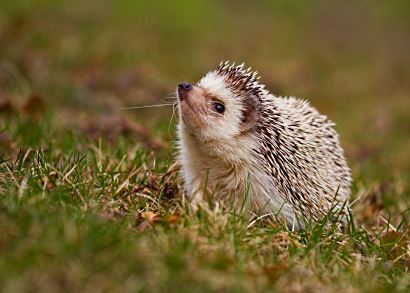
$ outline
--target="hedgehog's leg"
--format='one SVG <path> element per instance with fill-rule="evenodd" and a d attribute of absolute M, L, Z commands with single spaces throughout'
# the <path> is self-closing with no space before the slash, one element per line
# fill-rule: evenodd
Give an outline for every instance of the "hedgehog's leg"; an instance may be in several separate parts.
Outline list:
<path fill-rule="evenodd" d="M 204 198 L 204 189 L 202 184 L 202 180 L 197 179 L 190 182 L 189 186 L 188 197 L 189 202 L 191 210 L 195 213 L 199 208 L 200 207 L 204 207 L 206 206 L 206 202 Z"/>

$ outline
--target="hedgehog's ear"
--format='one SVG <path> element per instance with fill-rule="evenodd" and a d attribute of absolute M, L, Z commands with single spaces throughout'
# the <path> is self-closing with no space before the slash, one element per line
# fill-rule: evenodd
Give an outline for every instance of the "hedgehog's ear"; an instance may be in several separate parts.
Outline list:
<path fill-rule="evenodd" d="M 244 100 L 242 112 L 241 123 L 241 132 L 243 132 L 247 131 L 251 129 L 255 126 L 257 120 L 259 109 L 258 101 L 256 97 L 251 96 L 245 99 Z"/>

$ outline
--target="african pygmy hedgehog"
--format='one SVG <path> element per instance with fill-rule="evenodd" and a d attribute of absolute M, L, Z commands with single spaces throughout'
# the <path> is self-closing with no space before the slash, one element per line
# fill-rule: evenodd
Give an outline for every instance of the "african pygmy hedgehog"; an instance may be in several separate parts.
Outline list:
<path fill-rule="evenodd" d="M 224 62 L 216 70 L 208 73 L 195 85 L 185 82 L 178 85 L 177 89 L 179 114 L 178 137 L 179 160 L 186 193 L 194 207 L 203 201 L 204 193 L 210 194 L 239 208 L 246 199 L 252 211 L 256 213 L 271 213 L 283 218 L 289 227 L 300 229 L 305 227 L 306 219 L 317 221 L 332 209 L 339 209 L 340 214 L 346 214 L 350 193 L 351 175 L 342 149 L 339 144 L 338 135 L 333 128 L 334 124 L 321 114 L 306 101 L 290 97 L 278 97 L 271 94 L 259 80 L 257 73 L 245 68 L 243 64 L 238 66 Z"/>

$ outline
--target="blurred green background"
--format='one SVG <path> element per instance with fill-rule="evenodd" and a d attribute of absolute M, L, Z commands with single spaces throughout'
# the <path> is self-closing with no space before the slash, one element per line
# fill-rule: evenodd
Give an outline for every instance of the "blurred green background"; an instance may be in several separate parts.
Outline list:
<path fill-rule="evenodd" d="M 172 103 L 176 85 L 182 81 L 195 82 L 225 59 L 245 64 L 260 72 L 261 80 L 274 95 L 304 97 L 336 123 L 354 178 L 352 199 L 360 199 L 354 210 L 357 223 L 380 223 L 380 214 L 397 225 L 410 203 L 410 7 L 409 0 L 391 1 L 160 1 L 0 0 L 0 221 L 0 279 L 8 288 L 56 292 L 59 287 L 92 291 L 149 288 L 181 290 L 180 283 L 187 284 L 186 291 L 208 283 L 210 287 L 241 291 L 245 288 L 291 288 L 336 291 L 351 281 L 350 289 L 366 286 L 371 291 L 382 283 L 386 292 L 393 288 L 403 288 L 408 280 L 408 220 L 402 226 L 402 247 L 400 259 L 379 239 L 352 233 L 342 244 L 306 234 L 294 235 L 274 226 L 258 226 L 249 232 L 234 221 L 200 219 L 183 214 L 175 227 L 166 223 L 152 232 L 139 232 L 141 217 L 155 219 L 154 212 L 165 217 L 180 212 L 179 180 L 172 177 L 167 188 L 170 198 L 149 203 L 136 195 L 140 187 L 156 199 L 163 189 L 155 184 L 173 161 L 176 120 L 170 107 L 122 111 L 122 107 Z M 11 171 L 2 160 L 16 159 L 21 149 L 29 155 L 26 163 Z M 135 167 L 139 170 L 123 190 L 123 184 Z M 76 197 L 79 193 L 84 195 L 86 204 Z M 51 155 L 44 155 L 41 146 Z"/>
<path fill-rule="evenodd" d="M 410 6 L 407 1 L 244 1 L 33 1 L 16 1 L 0 0 L 0 101 L 11 99 L 21 104 L 31 92 L 41 96 L 56 122 L 72 130 L 97 115 L 101 119 L 120 116 L 130 117 L 167 141 L 174 139 L 172 127 L 169 131 L 168 124 L 172 112 L 171 108 L 144 110 L 118 110 L 122 107 L 161 103 L 174 92 L 175 85 L 184 80 L 195 82 L 206 72 L 213 69 L 223 60 L 244 62 L 260 72 L 263 81 L 275 95 L 290 95 L 309 99 L 313 105 L 336 122 L 351 165 L 354 169 L 356 177 L 365 173 L 365 179 L 376 180 L 381 173 L 385 181 L 396 175 L 408 177 L 410 134 Z"/>

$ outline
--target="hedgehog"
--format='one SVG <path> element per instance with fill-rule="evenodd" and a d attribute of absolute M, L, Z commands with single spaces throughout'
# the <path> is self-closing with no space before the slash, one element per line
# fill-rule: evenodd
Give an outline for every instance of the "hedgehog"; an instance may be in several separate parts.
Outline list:
<path fill-rule="evenodd" d="M 283 220 L 288 227 L 299 230 L 305 228 L 307 222 L 318 221 L 331 211 L 338 211 L 341 226 L 347 216 L 351 181 L 351 174 L 332 121 L 320 113 L 306 101 L 292 97 L 282 97 L 273 95 L 259 81 L 260 77 L 257 72 L 236 63 L 222 62 L 216 70 L 208 72 L 196 85 L 184 82 L 177 86 L 179 120 L 177 132 L 178 163 L 180 164 L 185 193 L 193 208 L 197 208 L 206 201 L 205 196 L 211 196 L 230 205 L 237 210 L 243 208 L 245 202 L 249 212 L 256 214 L 271 214 Z"/>

